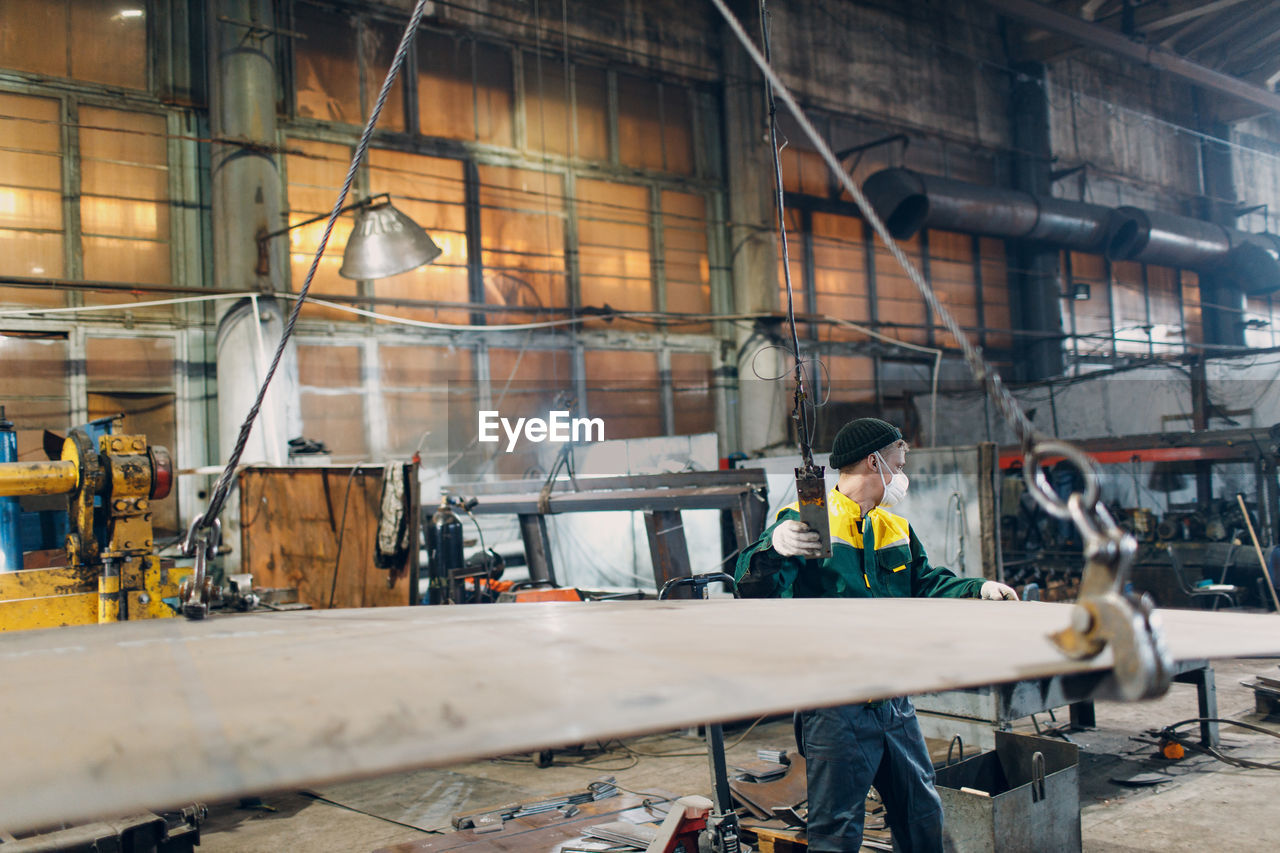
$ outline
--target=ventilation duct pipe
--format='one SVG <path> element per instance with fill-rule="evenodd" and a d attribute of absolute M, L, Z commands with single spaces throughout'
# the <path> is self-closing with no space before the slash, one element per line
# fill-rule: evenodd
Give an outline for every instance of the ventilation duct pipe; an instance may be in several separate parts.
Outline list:
<path fill-rule="evenodd" d="M 1037 197 L 1023 191 L 985 186 L 917 173 L 907 169 L 893 168 L 875 173 L 864 182 L 864 193 L 895 238 L 906 240 L 925 227 L 1001 238 L 1030 240 L 1083 251 L 1102 251 L 1106 244 L 1111 210 L 1105 207 L 1062 199 Z"/>
<path fill-rule="evenodd" d="M 1252 295 L 1261 295 L 1280 289 L 1280 238 L 1267 233 L 1251 234 L 1193 218 L 1129 207 L 1119 207 L 1113 212 L 1106 252 L 1110 259 L 1159 264 L 1228 275 L 1243 290 Z"/>
<path fill-rule="evenodd" d="M 925 227 L 1001 238 L 1029 240 L 1078 251 L 1104 253 L 1113 260 L 1127 260 L 1225 274 L 1252 296 L 1280 290 L 1280 237 L 1268 234 L 1251 234 L 1191 218 L 1128 207 L 1113 209 L 1081 202 L 1035 196 L 1022 191 L 972 184 L 896 168 L 873 173 L 864 184 L 864 192 L 895 238 L 908 239 Z"/>

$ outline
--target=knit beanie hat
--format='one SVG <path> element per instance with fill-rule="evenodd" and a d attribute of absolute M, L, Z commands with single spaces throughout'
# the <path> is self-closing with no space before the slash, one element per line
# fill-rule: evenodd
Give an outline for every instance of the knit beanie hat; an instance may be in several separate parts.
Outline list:
<path fill-rule="evenodd" d="M 833 443 L 829 461 L 830 467 L 837 470 L 854 463 L 903 438 L 902 433 L 898 428 L 887 422 L 876 418 L 867 417 L 854 420 L 842 427 L 836 435 Z"/>

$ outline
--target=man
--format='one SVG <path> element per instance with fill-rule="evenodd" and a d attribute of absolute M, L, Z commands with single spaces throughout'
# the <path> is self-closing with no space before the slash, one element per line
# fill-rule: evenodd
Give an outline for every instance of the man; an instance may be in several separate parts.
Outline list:
<path fill-rule="evenodd" d="M 739 556 L 735 579 L 777 597 L 965 597 L 1016 601 L 1015 590 L 995 581 L 960 578 L 945 568 L 932 566 L 908 521 L 887 511 L 904 498 L 908 485 L 905 469 L 907 446 L 899 429 L 881 419 L 863 418 L 849 423 L 836 434 L 829 465 L 840 472 L 837 485 L 828 495 L 832 557 L 814 560 L 820 550 L 819 534 L 798 520 L 797 504 L 786 506 L 756 544 Z M 797 743 L 807 762 L 809 812 L 806 838 L 812 853 L 855 853 L 862 843 L 865 798 L 873 783 L 884 801 L 887 823 L 900 850 L 942 851 L 942 815 L 930 757 L 911 702 L 906 697 L 798 713 Z M 868 649 L 893 637 L 868 638 Z"/>

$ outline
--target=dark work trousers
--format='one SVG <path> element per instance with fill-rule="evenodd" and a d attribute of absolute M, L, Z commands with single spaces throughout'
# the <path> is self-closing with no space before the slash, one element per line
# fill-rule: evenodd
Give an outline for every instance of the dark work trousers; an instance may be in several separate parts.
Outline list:
<path fill-rule="evenodd" d="M 864 801 L 872 784 L 878 790 L 886 810 L 886 821 L 893 834 L 896 848 L 908 853 L 939 853 L 943 850 L 941 801 L 935 789 L 933 766 L 911 702 L 905 697 L 871 705 L 861 704 L 799 712 L 797 721 L 798 749 L 806 757 L 809 808 L 807 830 L 808 848 L 815 853 L 856 853 L 861 845 L 864 827 Z"/>

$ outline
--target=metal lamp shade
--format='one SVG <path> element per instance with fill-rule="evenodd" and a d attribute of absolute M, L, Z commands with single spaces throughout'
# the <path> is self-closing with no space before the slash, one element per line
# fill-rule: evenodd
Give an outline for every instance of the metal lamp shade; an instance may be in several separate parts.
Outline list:
<path fill-rule="evenodd" d="M 421 227 L 388 202 L 361 209 L 347 244 L 339 274 L 345 278 L 363 280 L 389 277 L 434 261 L 442 252 Z"/>

